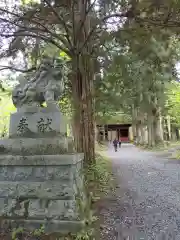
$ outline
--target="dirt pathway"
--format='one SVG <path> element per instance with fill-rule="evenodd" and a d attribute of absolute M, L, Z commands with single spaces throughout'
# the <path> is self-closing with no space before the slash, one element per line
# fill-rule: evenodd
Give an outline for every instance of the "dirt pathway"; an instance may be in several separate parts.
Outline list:
<path fill-rule="evenodd" d="M 116 154 L 111 147 L 106 154 L 112 159 L 114 173 L 117 181 L 116 193 L 109 195 L 101 207 L 101 214 L 104 219 L 104 225 L 101 226 L 101 239 L 118 240 L 180 240 L 180 161 L 169 161 L 163 156 L 159 156 L 154 153 L 143 151 L 129 144 L 125 144 Z"/>

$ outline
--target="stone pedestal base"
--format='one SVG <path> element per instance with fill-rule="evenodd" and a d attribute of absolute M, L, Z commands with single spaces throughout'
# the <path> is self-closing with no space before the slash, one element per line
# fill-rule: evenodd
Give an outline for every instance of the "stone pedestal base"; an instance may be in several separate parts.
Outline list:
<path fill-rule="evenodd" d="M 83 155 L 75 152 L 73 145 L 73 139 L 67 137 L 67 126 L 64 118 L 59 111 L 49 111 L 52 109 L 40 109 L 36 112 L 18 112 L 11 115 L 9 139 L 0 140 L 0 211 L 1 225 L 5 224 L 13 228 L 21 226 L 28 230 L 37 229 L 44 225 L 46 232 L 58 232 L 63 233 L 76 232 L 81 228 L 83 224 L 77 203 L 76 195 L 83 192 L 83 180 L 81 172 L 82 166 Z"/>
<path fill-rule="evenodd" d="M 83 222 L 81 221 L 76 199 L 77 192 L 83 192 L 83 182 L 81 173 L 83 156 L 82 154 L 66 154 L 62 155 L 42 155 L 30 156 L 0 155 L 0 210 L 1 224 L 7 224 L 14 228 L 21 226 L 28 230 L 37 229 L 44 225 L 46 232 L 62 232 L 60 233 L 76 232 L 83 226 Z"/>

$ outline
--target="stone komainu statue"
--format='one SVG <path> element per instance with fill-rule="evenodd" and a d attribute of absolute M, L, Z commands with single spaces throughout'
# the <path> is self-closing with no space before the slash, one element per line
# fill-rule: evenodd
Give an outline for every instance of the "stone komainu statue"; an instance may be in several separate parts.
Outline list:
<path fill-rule="evenodd" d="M 61 70 L 54 67 L 54 61 L 48 57 L 44 58 L 38 70 L 30 80 L 21 80 L 19 84 L 15 87 L 12 93 L 12 99 L 13 103 L 17 109 L 19 109 L 25 106 L 25 107 L 30 106 L 36 107 L 41 106 L 45 102 L 48 108 L 48 106 L 57 105 L 60 96 L 64 89 L 64 84 L 63 80 L 62 71 Z"/>

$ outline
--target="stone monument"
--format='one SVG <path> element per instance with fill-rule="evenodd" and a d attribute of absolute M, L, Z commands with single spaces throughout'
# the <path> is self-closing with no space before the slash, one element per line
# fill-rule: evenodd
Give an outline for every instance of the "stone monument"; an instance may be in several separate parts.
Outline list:
<path fill-rule="evenodd" d="M 59 98 L 63 90 L 63 75 L 61 71 L 57 71 L 52 60 L 45 58 L 36 73 L 28 80 L 21 81 L 14 89 L 12 95 L 13 102 L 17 109 L 17 112 L 11 115 L 9 133 L 9 138 L 0 140 L 0 206 L 1 228 L 5 223 L 14 228 L 20 226 L 30 230 L 39 228 L 43 225 L 46 232 L 59 232 L 64 233 L 71 232 L 75 232 L 82 227 L 83 223 L 78 208 L 76 198 L 77 192 L 82 192 L 83 182 L 82 176 L 80 172 L 82 168 L 83 154 L 75 152 L 73 145 L 73 139 L 67 136 L 67 129 L 66 120 L 59 110 L 58 103 Z M 46 107 L 42 107 L 45 102 Z"/>

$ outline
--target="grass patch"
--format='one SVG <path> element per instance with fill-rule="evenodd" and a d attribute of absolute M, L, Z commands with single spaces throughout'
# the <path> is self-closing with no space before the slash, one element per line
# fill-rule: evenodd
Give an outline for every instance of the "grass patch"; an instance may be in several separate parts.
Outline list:
<path fill-rule="evenodd" d="M 171 157 L 170 157 L 173 161 L 173 159 L 176 160 L 180 160 L 180 150 L 176 150 L 178 151 L 173 152 Z"/>
<path fill-rule="evenodd" d="M 97 153 L 96 156 L 96 164 L 92 165 L 88 170 L 87 176 L 88 182 L 88 188 L 91 189 L 95 198 L 99 197 L 100 198 L 106 194 L 112 189 L 113 183 L 112 169 L 110 160 L 106 157 L 102 155 L 99 153 Z"/>
<path fill-rule="evenodd" d="M 179 149 L 176 153 L 176 159 L 180 160 L 180 151 Z"/>
<path fill-rule="evenodd" d="M 95 149 L 97 153 L 99 153 L 103 151 L 106 151 L 107 149 L 107 142 L 99 142 L 101 143 L 96 143 L 95 145 Z"/>
<path fill-rule="evenodd" d="M 165 151 L 177 146 L 180 146 L 180 141 L 173 141 L 171 142 L 165 141 L 164 144 L 158 144 L 152 147 L 147 145 L 137 145 L 137 147 L 138 147 L 145 150 L 154 152 L 155 151 L 162 151 L 166 150 Z"/>
<path fill-rule="evenodd" d="M 85 223 L 86 223 L 84 228 L 81 232 L 77 233 L 78 234 L 65 239 L 72 240 L 91 240 L 100 239 L 96 237 L 99 235 L 100 225 L 100 224 L 97 212 L 97 206 L 96 204 L 113 189 L 113 182 L 112 169 L 110 160 L 106 157 L 98 153 L 96 155 L 96 159 L 95 163 L 90 166 L 89 165 L 87 169 L 84 169 L 84 173 L 85 181 L 84 187 L 86 194 L 86 201 L 80 202 L 81 213 L 82 212 L 83 212 L 85 217 Z M 106 149 L 106 146 L 102 145 L 99 148 L 101 151 Z"/>
<path fill-rule="evenodd" d="M 86 171 L 86 184 L 88 199 L 91 199 L 91 203 L 90 207 L 89 212 L 93 212 L 91 214 L 92 218 L 94 218 L 94 221 L 90 221 L 91 226 L 89 226 L 93 234 L 87 238 L 86 239 L 88 240 L 93 239 L 98 239 L 100 228 L 100 220 L 98 217 L 98 203 L 102 201 L 102 200 L 108 193 L 114 189 L 114 184 L 112 172 L 112 168 L 110 160 L 106 157 L 102 155 L 98 152 L 96 155 L 96 163 L 90 166 Z M 104 151 L 104 146 L 103 149 Z"/>
<path fill-rule="evenodd" d="M 97 208 L 98 202 L 100 202 L 108 193 L 114 189 L 114 184 L 112 172 L 112 168 L 110 160 L 106 157 L 101 154 L 100 155 L 101 151 L 99 151 L 96 155 L 96 162 L 87 168 L 84 173 L 85 179 L 85 190 L 87 198 L 86 202 L 83 208 L 84 213 L 86 217 L 86 224 L 84 229 L 75 236 L 72 238 L 67 238 L 68 240 L 72 239 L 79 240 L 93 240 L 98 239 L 100 228 L 100 222 L 98 218 Z M 102 145 L 99 149 L 104 150 L 106 149 L 106 146 Z"/>

